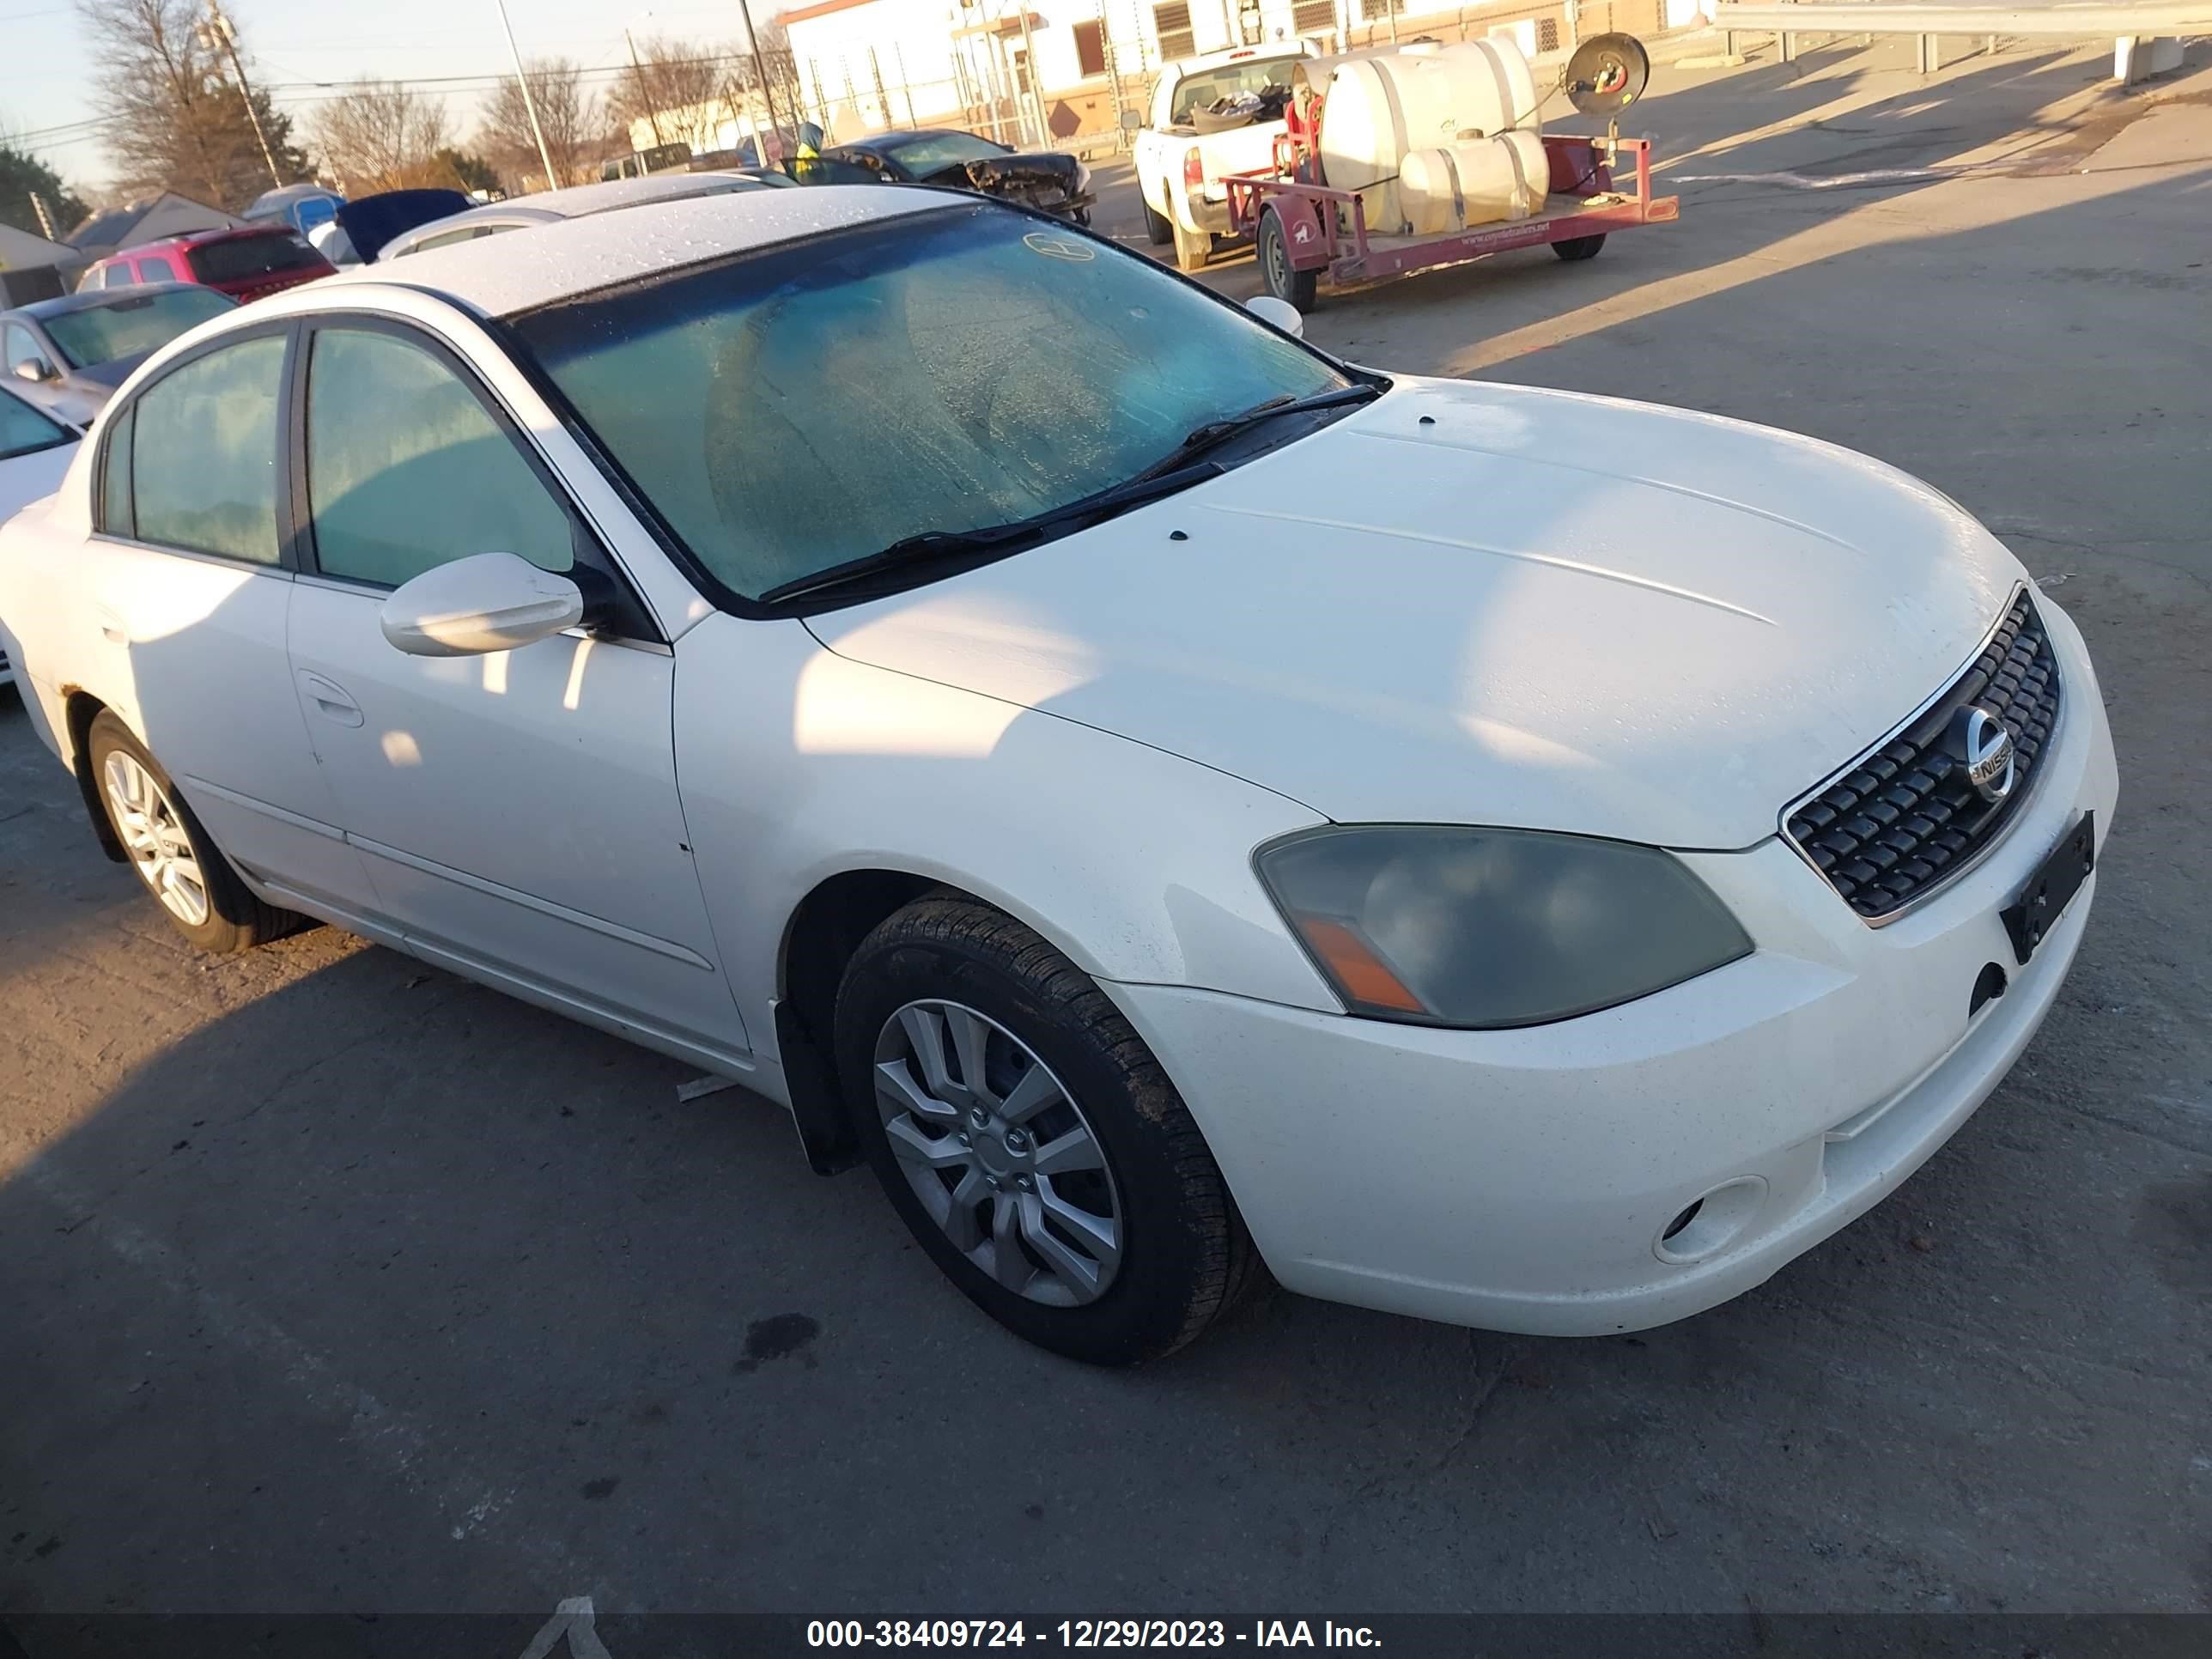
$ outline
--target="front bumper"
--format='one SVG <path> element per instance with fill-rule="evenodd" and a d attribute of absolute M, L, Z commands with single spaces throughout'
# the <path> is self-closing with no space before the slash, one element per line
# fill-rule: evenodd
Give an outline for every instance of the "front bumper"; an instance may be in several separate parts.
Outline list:
<path fill-rule="evenodd" d="M 1347 1018 L 1185 988 L 1112 984 L 1108 988 L 1176 1080 L 1211 1144 L 1263 1257 L 1288 1289 L 1458 1324 L 1547 1334 L 1592 1334 L 1644 1328 L 1699 1312 L 1751 1288 L 1871 1207 L 1936 1151 L 1996 1088 L 2036 1031 L 2062 985 L 2095 898 L 2093 874 L 2025 966 L 2018 965 L 1999 914 L 2085 811 L 2095 811 L 2101 852 L 2117 794 L 2117 768 L 2094 674 L 2070 620 L 2039 599 L 2059 650 L 2066 701 L 2036 792 L 1983 860 L 1921 908 L 1881 928 L 1869 927 L 1778 838 L 1742 853 L 1683 855 L 1738 915 L 1758 946 L 1753 956 L 1632 1005 L 1547 1026 L 1507 1031 L 1449 1031 Z M 2005 974 L 2005 992 L 1969 1014 L 1977 981 L 1992 963 Z M 1668 1241 L 1668 1226 L 1700 1200 L 1699 1217 Z"/>

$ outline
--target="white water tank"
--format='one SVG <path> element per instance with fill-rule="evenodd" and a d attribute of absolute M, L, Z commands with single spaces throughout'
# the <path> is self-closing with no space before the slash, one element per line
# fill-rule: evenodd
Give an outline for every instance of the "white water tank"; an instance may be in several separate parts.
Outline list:
<path fill-rule="evenodd" d="M 1412 152 L 1403 160 L 1397 187 L 1401 209 L 1413 234 L 1433 234 L 1488 223 L 1523 220 L 1540 208 L 1548 187 L 1549 161 L 1540 135 L 1521 128 L 1489 138 L 1458 141 L 1449 145 Z"/>
<path fill-rule="evenodd" d="M 1366 53 L 1308 64 L 1302 73 L 1325 97 L 1318 141 L 1324 182 L 1335 189 L 1363 191 L 1370 230 L 1388 234 L 1401 232 L 1408 221 L 1397 185 L 1404 160 L 1410 154 L 1516 130 L 1540 131 L 1539 94 L 1527 61 L 1510 38 L 1495 36 L 1440 47 Z"/>

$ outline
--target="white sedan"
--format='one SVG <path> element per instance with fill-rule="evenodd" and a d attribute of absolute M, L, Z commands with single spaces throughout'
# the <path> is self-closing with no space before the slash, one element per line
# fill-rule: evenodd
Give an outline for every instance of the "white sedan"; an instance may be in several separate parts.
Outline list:
<path fill-rule="evenodd" d="M 0 385 L 0 525 L 28 503 L 50 495 L 61 482 L 76 452 L 80 436 L 78 431 L 46 414 L 14 390 Z M 8 635 L 4 610 L 0 611 L 0 686 L 16 679 L 15 652 Z"/>
<path fill-rule="evenodd" d="M 1465 1324 L 1537 1333 L 1615 1333 L 1682 1317 L 1745 1291 L 1873 1205 L 1950 1137 L 2008 1070 L 2049 1010 L 2083 933 L 2118 784 L 2102 702 L 2080 634 L 2002 545 L 1944 495 L 1885 465 L 1800 436 L 1625 401 L 1354 368 L 1113 244 L 1000 204 L 927 191 L 822 189 L 696 199 L 542 228 L 526 260 L 495 238 L 297 289 L 189 335 L 132 376 L 52 501 L 0 533 L 0 608 L 27 647 L 33 715 L 98 811 L 94 829 L 200 946 L 236 950 L 317 917 L 729 1077 L 787 1106 L 817 1170 L 866 1159 L 927 1252 L 967 1296 L 1022 1336 L 1086 1360 L 1132 1362 L 1191 1340 L 1265 1267 L 1293 1291 Z"/>

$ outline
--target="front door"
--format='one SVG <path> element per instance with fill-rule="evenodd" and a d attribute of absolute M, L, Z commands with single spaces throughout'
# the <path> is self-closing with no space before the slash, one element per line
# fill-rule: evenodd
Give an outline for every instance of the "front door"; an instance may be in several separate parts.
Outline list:
<path fill-rule="evenodd" d="M 614 586 L 622 578 L 497 405 L 457 357 L 404 326 L 365 320 L 319 325 L 309 336 L 304 417 L 305 548 L 289 637 L 300 704 L 348 837 L 367 861 L 380 908 L 420 951 L 557 1006 L 588 1008 L 633 1028 L 730 1054 L 745 1050 L 744 1030 L 720 969 L 678 796 L 672 747 L 673 654 L 654 641 L 562 634 L 513 652 L 446 659 L 407 656 L 382 637 L 379 614 L 388 591 L 419 573 L 462 556 L 497 550 Z"/>

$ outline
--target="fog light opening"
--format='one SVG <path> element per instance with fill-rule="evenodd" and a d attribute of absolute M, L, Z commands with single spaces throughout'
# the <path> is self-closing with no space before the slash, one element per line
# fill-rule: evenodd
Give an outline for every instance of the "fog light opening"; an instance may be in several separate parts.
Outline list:
<path fill-rule="evenodd" d="M 1984 964 L 1976 981 L 1970 999 L 1969 1018 L 1970 1021 L 1988 1003 L 2003 995 L 2008 987 L 2008 979 L 2004 969 L 1994 961 Z"/>
<path fill-rule="evenodd" d="M 1702 1261 L 1721 1253 L 1735 1243 L 1754 1219 L 1764 1203 L 1767 1185 L 1763 1176 L 1750 1176 L 1734 1178 L 1711 1189 L 1680 1211 L 1653 1242 L 1654 1253 L 1663 1261 L 1682 1265 Z"/>

